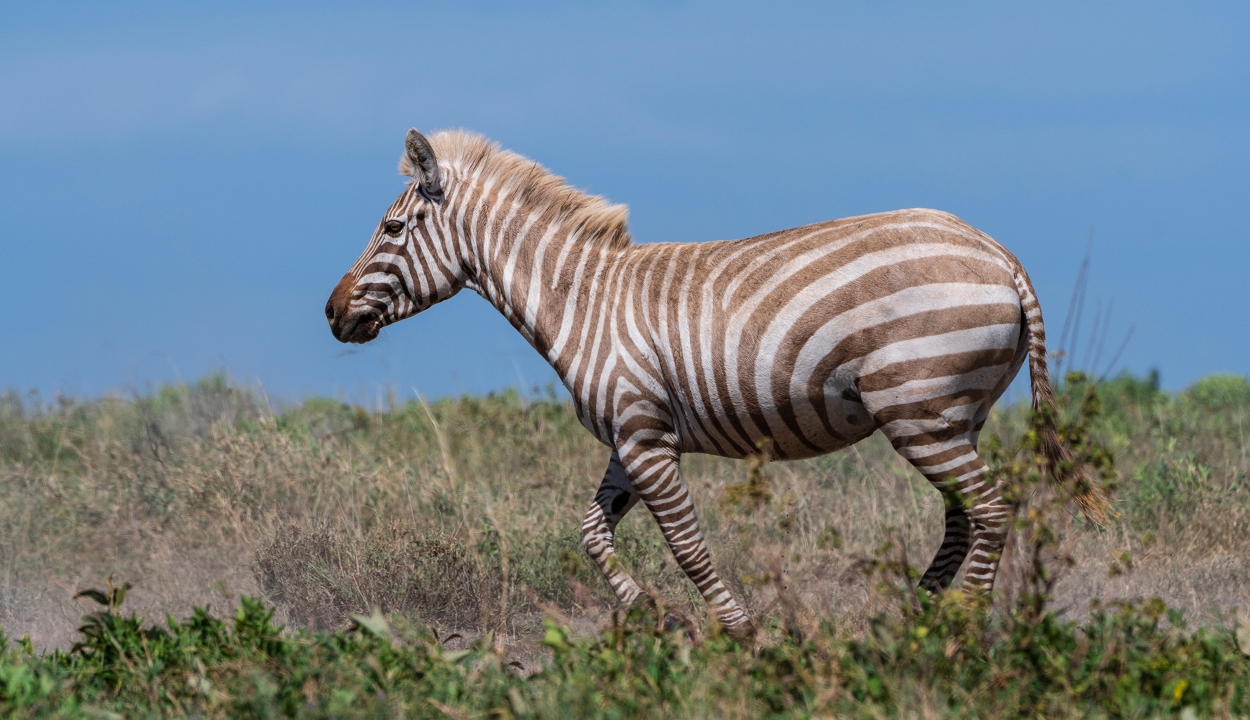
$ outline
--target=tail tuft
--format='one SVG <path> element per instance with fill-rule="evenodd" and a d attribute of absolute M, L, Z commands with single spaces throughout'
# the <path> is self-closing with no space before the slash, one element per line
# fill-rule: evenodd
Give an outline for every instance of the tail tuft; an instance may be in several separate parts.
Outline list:
<path fill-rule="evenodd" d="M 1048 422 L 1041 441 L 1042 450 L 1052 476 L 1065 485 L 1071 483 L 1073 495 L 1084 516 L 1097 525 L 1105 526 L 1115 515 L 1105 492 L 1096 478 L 1084 467 L 1077 468 L 1073 466 L 1073 458 L 1070 449 L 1060 439 L 1052 424 Z"/>
<path fill-rule="evenodd" d="M 1061 440 L 1055 427 L 1055 397 L 1049 378 L 1046 354 L 1046 339 L 1041 309 L 1027 274 L 1019 265 L 1014 274 L 1028 335 L 1028 353 L 1033 410 L 1047 415 L 1040 445 L 1052 476 L 1063 484 L 1074 483 L 1073 494 L 1084 515 L 1097 525 L 1105 525 L 1114 515 L 1108 498 L 1097 479 L 1085 467 L 1075 468 L 1071 451 Z"/>

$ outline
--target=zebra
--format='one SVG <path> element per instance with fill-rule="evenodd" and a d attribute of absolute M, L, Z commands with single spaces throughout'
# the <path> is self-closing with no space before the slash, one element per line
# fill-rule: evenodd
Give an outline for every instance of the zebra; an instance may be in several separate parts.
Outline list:
<path fill-rule="evenodd" d="M 364 252 L 336 285 L 324 310 L 335 338 L 348 344 L 372 341 L 383 327 L 421 312 L 468 287 L 490 302 L 550 364 L 568 390 L 580 422 L 611 451 L 608 467 L 580 526 L 584 548 L 623 605 L 636 603 L 645 593 L 614 555 L 615 528 L 640 500 L 651 512 L 676 560 L 727 633 L 749 638 L 754 625 L 714 568 L 679 462 L 685 452 L 744 458 L 767 444 L 772 459 L 809 459 L 846 447 L 880 430 L 898 452 L 941 492 L 945 505 L 945 537 L 919 584 L 933 593 L 950 586 L 966 559 L 964 586 L 979 593 L 992 589 L 1011 511 L 976 447 L 987 414 L 1028 359 L 1034 408 L 1053 408 L 1041 307 L 1023 265 L 1003 246 L 951 214 L 927 209 L 912 209 L 839 219 L 733 241 L 636 244 L 627 229 L 627 209 L 576 189 L 538 164 L 463 129 L 425 136 L 413 128 L 407 134 L 399 171 L 411 181 L 382 217 Z M 1100 517 L 1105 501 L 1096 487 L 1077 493 L 1090 517 Z M 1054 467 L 1064 458 L 1054 433 L 1043 444 Z"/>

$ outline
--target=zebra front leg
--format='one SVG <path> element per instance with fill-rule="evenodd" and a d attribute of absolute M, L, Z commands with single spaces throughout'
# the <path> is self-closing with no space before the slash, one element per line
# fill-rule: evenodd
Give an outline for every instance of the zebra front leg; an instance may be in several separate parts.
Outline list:
<path fill-rule="evenodd" d="M 600 569 L 620 602 L 625 605 L 630 605 L 642 594 L 642 590 L 630 575 L 622 568 L 619 560 L 615 557 L 614 534 L 618 523 L 639 500 L 639 496 L 631 485 L 617 452 L 613 451 L 607 470 L 596 494 L 585 516 L 582 527 L 582 542 L 587 553 Z"/>
<path fill-rule="evenodd" d="M 635 450 L 623 463 L 633 486 L 654 517 L 677 562 L 687 576 L 696 586 L 721 625 L 734 637 L 745 638 L 753 634 L 754 629 L 746 613 L 732 596 L 713 566 L 709 550 L 700 529 L 697 516 L 686 485 L 680 471 L 678 455 L 672 450 L 652 448 Z"/>

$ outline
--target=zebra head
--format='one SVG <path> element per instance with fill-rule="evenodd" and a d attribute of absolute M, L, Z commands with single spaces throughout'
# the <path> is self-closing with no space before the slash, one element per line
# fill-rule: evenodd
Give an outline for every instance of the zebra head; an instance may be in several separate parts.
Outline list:
<path fill-rule="evenodd" d="M 412 177 L 412 181 L 383 217 L 362 255 L 335 287 L 325 307 L 325 314 L 335 337 L 342 342 L 364 343 L 375 339 L 382 327 L 406 318 L 454 295 L 464 285 L 463 269 L 443 240 L 446 234 L 440 231 L 444 196 L 441 170 L 429 141 L 414 128 L 406 136 L 405 151 L 400 164 L 401 172 Z"/>

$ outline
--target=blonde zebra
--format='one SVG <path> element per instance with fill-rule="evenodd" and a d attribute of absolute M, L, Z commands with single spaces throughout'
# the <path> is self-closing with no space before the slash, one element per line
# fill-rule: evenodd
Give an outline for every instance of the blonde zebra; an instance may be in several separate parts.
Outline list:
<path fill-rule="evenodd" d="M 1051 406 L 1041 308 L 1020 261 L 995 241 L 949 214 L 921 208 L 836 220 L 735 241 L 633 245 L 626 227 L 626 208 L 576 190 L 537 164 L 463 130 L 425 136 L 411 129 L 399 169 L 413 180 L 385 214 L 364 252 L 335 288 L 324 311 L 339 341 L 367 343 L 383 328 L 470 288 L 492 303 L 553 367 L 566 386 L 583 425 L 612 450 L 609 466 L 581 526 L 584 546 L 623 604 L 637 601 L 643 590 L 614 557 L 614 528 L 640 499 L 652 514 L 679 564 L 727 631 L 746 636 L 753 626 L 713 566 L 679 462 L 685 452 L 742 458 L 765 442 L 776 459 L 808 458 L 844 448 L 880 429 L 901 455 L 941 491 L 946 500 L 946 535 L 921 584 L 933 591 L 949 586 L 966 559 L 965 586 L 991 589 L 1008 528 L 1009 509 L 975 448 L 989 410 L 1028 358 L 1035 407 Z M 1098 497 L 1087 492 L 1086 501 L 1096 511 Z"/>

